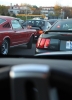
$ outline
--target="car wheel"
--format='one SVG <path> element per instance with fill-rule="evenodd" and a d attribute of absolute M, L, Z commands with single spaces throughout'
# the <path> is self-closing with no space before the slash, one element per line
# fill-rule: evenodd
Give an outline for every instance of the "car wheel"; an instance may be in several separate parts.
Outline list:
<path fill-rule="evenodd" d="M 33 36 L 32 36 L 29 41 L 27 45 L 27 48 L 30 49 L 32 48 Z"/>
<path fill-rule="evenodd" d="M 1 47 L 0 53 L 3 55 L 7 55 L 9 50 L 9 44 L 7 40 L 4 40 Z"/>

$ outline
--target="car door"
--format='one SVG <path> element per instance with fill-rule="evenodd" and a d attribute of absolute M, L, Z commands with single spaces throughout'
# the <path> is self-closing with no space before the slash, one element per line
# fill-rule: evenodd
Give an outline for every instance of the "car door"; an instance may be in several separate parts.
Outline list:
<path fill-rule="evenodd" d="M 11 21 L 13 32 L 14 30 L 14 40 L 13 45 L 15 45 L 22 44 L 24 41 L 25 36 L 24 38 L 24 32 L 22 27 L 18 21 L 14 19 L 14 20 Z"/>

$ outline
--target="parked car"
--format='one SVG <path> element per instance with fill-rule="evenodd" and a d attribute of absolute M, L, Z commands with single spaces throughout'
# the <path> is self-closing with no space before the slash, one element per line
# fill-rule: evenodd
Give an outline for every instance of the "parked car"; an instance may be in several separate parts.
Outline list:
<path fill-rule="evenodd" d="M 39 36 L 49 29 L 51 26 L 51 24 L 46 20 L 38 19 L 40 20 L 27 20 L 23 25 L 24 27 L 29 26 L 30 26 L 31 29 L 36 29 L 37 30 L 37 34 L 35 35 L 34 39 L 37 40 Z"/>
<path fill-rule="evenodd" d="M 53 25 L 50 29 L 50 30 L 41 35 L 40 36 L 38 40 L 36 45 L 36 49 L 35 53 L 51 52 L 56 51 L 72 51 L 72 19 L 63 19 L 59 20 L 54 24 Z"/>
<path fill-rule="evenodd" d="M 31 49 L 32 48 L 32 44 L 33 36 L 36 32 L 36 30 L 26 29 L 24 29 L 18 21 L 13 17 L 4 16 L 0 16 L 0 53 L 4 55 L 7 55 L 10 47 L 14 47 L 20 45 L 26 44 L 28 49 Z"/>
<path fill-rule="evenodd" d="M 33 20 L 40 20 L 40 18 L 38 17 L 34 17 Z"/>

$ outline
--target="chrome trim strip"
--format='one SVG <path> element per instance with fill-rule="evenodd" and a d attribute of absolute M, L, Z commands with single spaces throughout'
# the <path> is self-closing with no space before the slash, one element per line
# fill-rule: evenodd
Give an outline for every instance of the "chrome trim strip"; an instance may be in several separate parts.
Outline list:
<path fill-rule="evenodd" d="M 11 78 L 15 78 L 26 77 L 36 77 L 45 78 L 47 76 L 47 72 L 48 73 L 50 68 L 48 67 L 50 66 L 38 64 L 24 64 L 26 65 L 22 64 L 24 65 L 16 65 L 12 67 L 10 73 L 9 74 Z"/>
<path fill-rule="evenodd" d="M 24 44 L 13 45 L 15 46 L 10 46 L 10 48 L 17 47 L 17 46 L 26 45 L 28 43 L 22 43 Z"/>

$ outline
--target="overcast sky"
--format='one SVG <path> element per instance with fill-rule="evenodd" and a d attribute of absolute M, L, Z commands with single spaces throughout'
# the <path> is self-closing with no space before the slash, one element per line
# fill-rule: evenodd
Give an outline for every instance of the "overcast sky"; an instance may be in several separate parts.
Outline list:
<path fill-rule="evenodd" d="M 39 0 L 0 0 L 0 4 L 5 5 L 10 5 L 11 2 L 13 5 L 16 4 L 27 3 L 32 5 L 43 6 L 53 6 L 57 3 L 61 4 L 63 6 L 72 6 L 72 0 L 41 0 L 43 1 Z"/>

